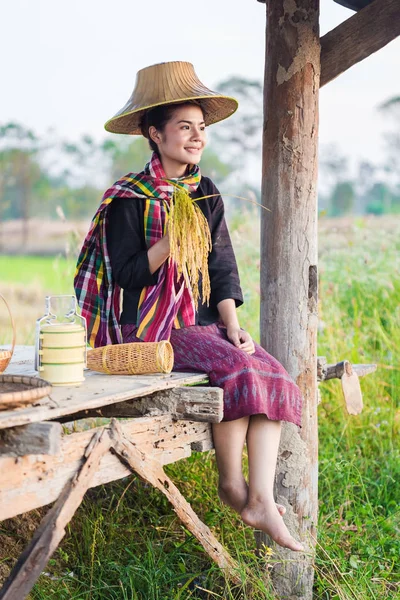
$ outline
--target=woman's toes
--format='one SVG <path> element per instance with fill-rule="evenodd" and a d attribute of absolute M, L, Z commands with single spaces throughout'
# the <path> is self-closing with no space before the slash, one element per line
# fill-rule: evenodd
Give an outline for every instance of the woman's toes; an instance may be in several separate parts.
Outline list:
<path fill-rule="evenodd" d="M 277 503 L 276 506 L 279 513 L 282 517 L 286 512 L 286 507 L 282 505 Z"/>

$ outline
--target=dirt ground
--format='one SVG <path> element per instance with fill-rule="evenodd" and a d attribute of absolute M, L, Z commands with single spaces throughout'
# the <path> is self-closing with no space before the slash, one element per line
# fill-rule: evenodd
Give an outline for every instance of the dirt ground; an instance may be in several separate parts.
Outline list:
<path fill-rule="evenodd" d="M 0 523 L 0 535 L 1 539 L 0 550 L 0 587 L 8 576 L 16 559 L 23 550 L 27 543 L 32 537 L 47 509 L 45 508 L 40 510 L 35 510 L 11 519 L 9 519 Z"/>

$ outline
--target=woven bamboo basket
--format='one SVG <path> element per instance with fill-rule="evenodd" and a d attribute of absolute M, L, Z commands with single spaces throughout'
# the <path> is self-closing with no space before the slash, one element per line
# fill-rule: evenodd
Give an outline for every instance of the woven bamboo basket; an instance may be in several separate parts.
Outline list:
<path fill-rule="evenodd" d="M 173 367 L 174 358 L 173 349 L 169 341 L 161 341 L 159 342 L 136 342 L 121 344 L 109 345 L 93 349 L 87 352 L 87 367 L 92 370 L 108 374 L 125 375 L 132 375 L 158 373 L 170 373 Z"/>
<path fill-rule="evenodd" d="M 38 400 L 50 394 L 52 387 L 50 383 L 40 378 L 20 375 L 0 375 L 0 410 L 9 410 L 23 407 L 34 403 Z"/>
<path fill-rule="evenodd" d="M 15 324 L 12 316 L 11 311 L 7 302 L 2 294 L 0 294 L 0 297 L 6 305 L 9 315 L 13 331 L 13 335 L 12 346 L 11 350 L 4 350 L 0 349 L 0 373 L 3 373 L 11 360 L 14 351 L 16 340 L 16 335 Z"/>

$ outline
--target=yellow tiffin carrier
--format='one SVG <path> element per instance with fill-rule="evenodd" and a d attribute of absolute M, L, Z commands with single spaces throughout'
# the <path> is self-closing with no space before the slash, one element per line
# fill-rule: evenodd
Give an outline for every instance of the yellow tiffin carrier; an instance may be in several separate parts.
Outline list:
<path fill-rule="evenodd" d="M 39 372 L 41 377 L 50 382 L 55 386 L 76 386 L 81 384 L 84 380 L 83 371 L 86 363 L 85 356 L 86 349 L 85 340 L 85 329 L 82 325 L 76 324 L 43 324 L 40 328 L 40 332 L 39 337 L 40 341 L 39 358 Z"/>
<path fill-rule="evenodd" d="M 45 315 L 36 321 L 35 352 L 35 368 L 41 377 L 56 386 L 79 386 L 84 380 L 84 369 L 86 365 L 86 344 L 87 336 L 85 319 L 77 313 L 77 305 L 75 296 L 69 295 L 46 296 L 45 302 L 46 310 Z"/>

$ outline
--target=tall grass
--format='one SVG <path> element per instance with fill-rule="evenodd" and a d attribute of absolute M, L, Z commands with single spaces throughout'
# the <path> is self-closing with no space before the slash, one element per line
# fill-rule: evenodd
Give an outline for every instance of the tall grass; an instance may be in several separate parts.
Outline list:
<path fill-rule="evenodd" d="M 364 410 L 360 416 L 349 416 L 346 412 L 339 381 L 320 385 L 322 399 L 319 409 L 319 522 L 314 597 L 318 600 L 380 600 L 400 598 L 400 511 L 400 453 L 398 441 L 400 426 L 400 220 L 359 220 L 320 221 L 320 312 L 319 355 L 325 355 L 330 363 L 349 358 L 354 363 L 378 363 L 378 371 L 362 380 Z M 177 520 L 163 495 L 137 479 L 129 479 L 90 490 L 68 529 L 68 534 L 31 594 L 31 600 L 84 600 L 111 599 L 170 600 L 191 598 L 257 600 L 274 598 L 267 576 L 268 548 L 263 557 L 255 557 L 253 534 L 234 513 L 219 503 L 216 494 L 217 477 L 213 453 L 204 453 L 169 466 L 168 472 L 202 518 L 239 561 L 243 584 L 235 587 L 226 582 L 195 540 Z M 241 324 L 258 338 L 259 264 L 258 242 L 255 233 L 258 227 L 251 215 L 246 219 L 242 216 L 230 225 L 239 262 L 246 303 L 240 310 Z M 29 295 L 31 284 L 36 291 L 38 317 L 43 311 L 43 295 L 49 289 L 66 292 L 70 283 L 68 271 L 54 283 L 52 262 L 31 263 L 21 282 L 16 264 L 3 257 L 0 261 L 0 283 L 7 281 L 7 294 L 16 289 Z M 31 343 L 32 333 L 26 323 L 26 338 L 19 341 Z M 0 532 L 7 532 L 7 523 L 0 526 Z M 26 312 L 18 318 L 26 322 Z"/>

